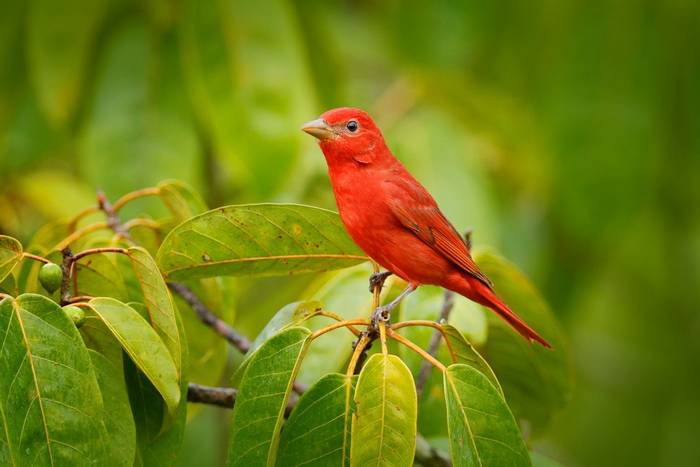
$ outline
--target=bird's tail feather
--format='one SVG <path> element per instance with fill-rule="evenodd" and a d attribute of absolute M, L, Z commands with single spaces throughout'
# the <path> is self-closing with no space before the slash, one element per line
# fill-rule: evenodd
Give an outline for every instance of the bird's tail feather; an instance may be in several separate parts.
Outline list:
<path fill-rule="evenodd" d="M 484 284 L 478 281 L 473 281 L 471 284 L 477 296 L 475 297 L 468 297 L 492 309 L 514 328 L 517 332 L 530 341 L 535 341 L 547 348 L 551 348 L 550 344 L 519 317 L 497 296 L 493 290 Z"/>

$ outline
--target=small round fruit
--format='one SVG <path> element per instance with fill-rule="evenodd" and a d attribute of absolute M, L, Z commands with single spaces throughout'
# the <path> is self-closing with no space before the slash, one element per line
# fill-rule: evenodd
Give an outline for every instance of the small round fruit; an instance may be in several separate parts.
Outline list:
<path fill-rule="evenodd" d="M 62 308 L 64 312 L 74 323 L 78 327 L 82 326 L 85 319 L 85 313 L 83 309 L 79 307 L 73 305 L 69 305 Z"/>
<path fill-rule="evenodd" d="M 61 267 L 54 263 L 46 263 L 41 268 L 39 272 L 39 280 L 42 286 L 47 292 L 52 293 L 60 287 L 63 278 Z"/>

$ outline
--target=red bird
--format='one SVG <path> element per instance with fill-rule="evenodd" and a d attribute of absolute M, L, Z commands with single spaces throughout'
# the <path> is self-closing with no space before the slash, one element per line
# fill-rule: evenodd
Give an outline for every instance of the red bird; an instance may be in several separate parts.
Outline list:
<path fill-rule="evenodd" d="M 377 263 L 406 281 L 409 285 L 395 300 L 380 309 L 375 317 L 386 316 L 402 299 L 422 284 L 438 285 L 456 292 L 495 311 L 523 336 L 547 347 L 551 346 L 497 297 L 490 281 L 479 269 L 470 255 L 469 247 L 442 213 L 434 199 L 391 153 L 378 127 L 366 112 L 352 108 L 338 108 L 325 112 L 319 119 L 306 123 L 301 129 L 317 138 L 326 160 L 339 214 L 351 237 Z"/>

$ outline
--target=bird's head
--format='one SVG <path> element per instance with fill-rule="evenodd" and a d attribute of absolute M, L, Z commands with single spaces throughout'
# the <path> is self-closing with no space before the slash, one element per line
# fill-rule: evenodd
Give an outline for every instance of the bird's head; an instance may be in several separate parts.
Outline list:
<path fill-rule="evenodd" d="M 317 138 L 320 146 L 329 164 L 353 160 L 362 164 L 372 163 L 386 148 L 381 132 L 368 114 L 360 109 L 344 107 L 330 110 L 322 114 L 318 119 L 308 122 L 301 127 L 303 131 Z"/>

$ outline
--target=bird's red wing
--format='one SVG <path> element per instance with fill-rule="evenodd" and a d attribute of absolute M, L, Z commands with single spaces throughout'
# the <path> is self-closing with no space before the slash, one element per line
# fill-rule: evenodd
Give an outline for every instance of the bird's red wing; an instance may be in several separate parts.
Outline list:
<path fill-rule="evenodd" d="M 469 250 L 465 242 L 455 229 L 442 213 L 434 200 L 426 190 L 416 182 L 412 183 L 390 180 L 389 184 L 390 196 L 389 206 L 393 213 L 402 225 L 411 231 L 424 242 L 440 253 L 457 266 L 482 282 L 490 288 L 492 287 L 490 280 L 481 272 L 471 257 Z"/>

